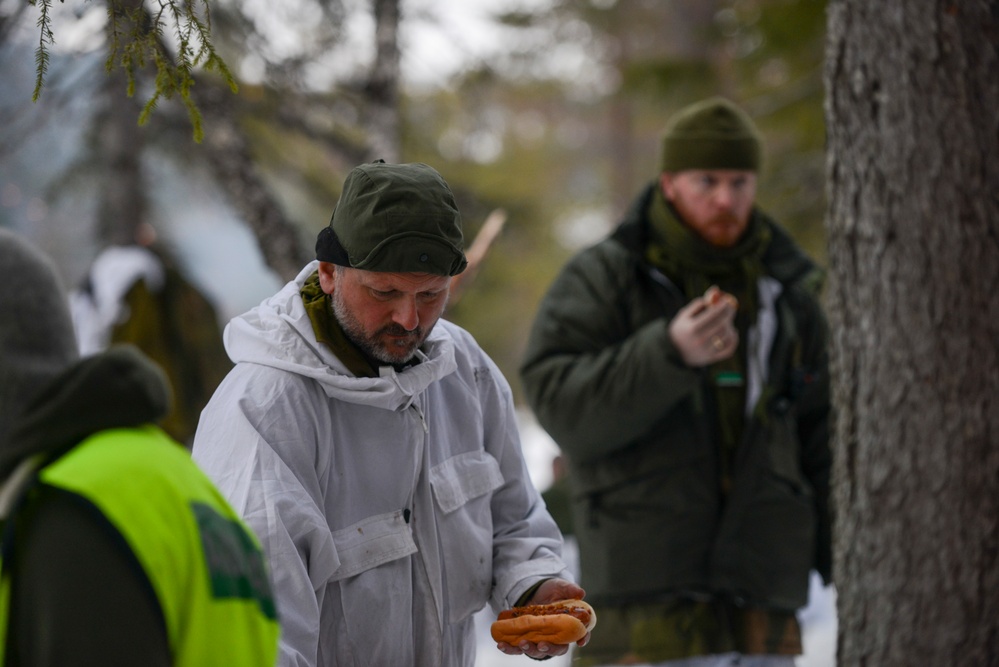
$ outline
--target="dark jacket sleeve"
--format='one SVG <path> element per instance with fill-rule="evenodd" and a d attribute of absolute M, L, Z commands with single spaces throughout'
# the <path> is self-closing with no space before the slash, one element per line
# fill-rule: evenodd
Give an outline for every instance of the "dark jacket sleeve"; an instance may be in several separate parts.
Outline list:
<path fill-rule="evenodd" d="M 40 667 L 80 665 L 168 667 L 172 662 L 163 616 L 150 583 L 121 536 L 95 507 L 70 494 L 48 489 L 26 512 L 17 532 L 13 566 L 7 664 Z"/>
<path fill-rule="evenodd" d="M 646 305 L 657 301 L 635 291 L 649 288 L 635 285 L 636 266 L 622 247 L 606 242 L 577 256 L 562 270 L 539 306 L 520 373 L 525 391 L 539 422 L 577 463 L 601 458 L 621 449 L 648 432 L 679 401 L 689 396 L 699 384 L 699 372 L 686 366 L 671 341 L 667 327 L 672 314 L 661 308 L 654 312 Z M 629 302 L 645 310 L 641 313 L 629 309 Z"/>
<path fill-rule="evenodd" d="M 832 509 L 830 501 L 830 486 L 832 459 L 830 444 L 831 403 L 828 347 L 829 343 L 828 324 L 817 300 L 810 298 L 806 300 L 809 327 L 805 335 L 804 372 L 802 394 L 799 404 L 799 437 L 801 444 L 801 458 L 802 470 L 813 489 L 818 519 L 815 568 L 827 584 L 832 583 Z"/>

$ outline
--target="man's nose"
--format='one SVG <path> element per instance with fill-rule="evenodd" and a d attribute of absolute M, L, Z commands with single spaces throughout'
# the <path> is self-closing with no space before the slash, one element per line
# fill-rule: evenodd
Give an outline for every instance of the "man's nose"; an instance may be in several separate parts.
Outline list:
<path fill-rule="evenodd" d="M 419 315 L 415 296 L 399 299 L 393 313 L 393 320 L 408 331 L 413 331 L 419 326 Z"/>
<path fill-rule="evenodd" d="M 727 185 L 723 184 L 718 186 L 715 192 L 715 203 L 720 208 L 727 209 L 731 209 L 735 200 L 735 194 L 733 188 Z"/>

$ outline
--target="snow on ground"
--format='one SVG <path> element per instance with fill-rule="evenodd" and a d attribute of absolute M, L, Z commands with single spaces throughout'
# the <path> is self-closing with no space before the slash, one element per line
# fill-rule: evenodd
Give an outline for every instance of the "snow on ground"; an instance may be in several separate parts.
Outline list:
<path fill-rule="evenodd" d="M 838 626 L 836 611 L 836 594 L 834 586 L 824 586 L 819 576 L 813 572 L 810 584 L 809 605 L 798 613 L 803 632 L 804 654 L 796 660 L 796 667 L 835 667 L 835 661 Z"/>

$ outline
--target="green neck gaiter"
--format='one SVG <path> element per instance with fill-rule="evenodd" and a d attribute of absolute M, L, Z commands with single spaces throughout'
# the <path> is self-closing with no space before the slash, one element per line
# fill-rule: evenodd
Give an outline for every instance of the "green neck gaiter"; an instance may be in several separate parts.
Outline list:
<path fill-rule="evenodd" d="M 319 280 L 318 272 L 314 272 L 305 282 L 300 293 L 317 341 L 328 346 L 331 350 L 356 377 L 379 377 L 378 368 L 356 345 L 349 340 L 333 313 L 328 295 L 322 290 Z"/>
<path fill-rule="evenodd" d="M 702 295 L 713 284 L 732 294 L 739 300 L 741 310 L 754 322 L 757 310 L 757 282 L 765 273 L 761 259 L 770 242 L 771 234 L 754 211 L 745 233 L 736 245 L 729 248 L 722 248 L 711 245 L 682 223 L 672 207 L 668 205 L 661 193 L 657 192 L 652 198 L 648 212 L 651 229 L 646 258 L 682 289 L 688 300 Z"/>
<path fill-rule="evenodd" d="M 731 464 L 744 427 L 746 391 L 746 352 L 744 344 L 751 326 L 755 323 L 758 307 L 757 281 L 765 274 L 762 257 L 770 242 L 770 232 L 757 215 L 753 213 L 746 232 L 736 245 L 726 249 L 712 246 L 680 221 L 675 211 L 665 200 L 660 191 L 652 197 L 648 212 L 650 232 L 646 258 L 682 290 L 688 301 L 703 295 L 710 286 L 715 285 L 736 297 L 739 304 L 735 322 L 740 338 L 740 344 L 734 356 L 707 367 L 718 410 L 717 432 L 722 450 L 722 489 L 727 491 L 730 481 Z"/>

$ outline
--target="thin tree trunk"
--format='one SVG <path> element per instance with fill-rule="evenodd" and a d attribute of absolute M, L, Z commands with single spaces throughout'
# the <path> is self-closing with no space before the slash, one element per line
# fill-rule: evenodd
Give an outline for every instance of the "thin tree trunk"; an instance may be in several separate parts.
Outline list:
<path fill-rule="evenodd" d="M 141 108 L 135 98 L 127 96 L 127 74 L 120 68 L 116 68 L 103 83 L 99 90 L 102 107 L 96 131 L 104 176 L 100 181 L 101 189 L 98 198 L 96 234 L 99 248 L 109 244 L 126 245 L 136 242 L 136 230 L 145 219 L 148 205 L 141 161 L 144 138 L 137 121 Z M 120 0 L 114 7 L 120 18 L 119 30 L 128 31 L 127 22 L 141 6 L 141 0 Z"/>
<path fill-rule="evenodd" d="M 283 280 L 291 280 L 314 255 L 304 250 L 295 227 L 287 218 L 257 171 L 249 143 L 235 116 L 233 96 L 227 88 L 202 80 L 193 89 L 199 107 L 207 120 L 204 142 L 200 148 L 204 151 L 215 176 L 231 204 L 255 235 L 265 263 Z"/>
<path fill-rule="evenodd" d="M 830 281 L 828 303 L 834 343 L 834 399 L 838 413 L 835 441 L 834 499 L 836 506 L 835 567 L 839 612 L 838 664 L 884 667 L 922 665 L 999 665 L 999 241 L 999 2 L 927 2 L 923 0 L 830 0 L 825 78 L 827 89 Z"/>
<path fill-rule="evenodd" d="M 401 153 L 399 99 L 400 53 L 398 43 L 398 33 L 400 17 L 400 0 L 373 0 L 376 46 L 376 58 L 366 90 L 370 106 L 368 125 L 372 158 L 381 158 L 391 163 L 399 161 Z"/>
<path fill-rule="evenodd" d="M 633 147 L 635 136 L 633 103 L 631 97 L 619 91 L 608 103 L 609 146 L 608 151 L 611 167 L 611 189 L 612 205 L 615 212 L 625 211 L 634 195 L 635 187 L 633 172 L 635 157 Z M 622 13 L 627 10 L 623 5 L 619 12 L 611 14 L 612 23 L 610 27 L 618 45 L 618 51 L 615 65 L 622 77 L 630 66 L 632 57 L 629 38 L 623 32 L 628 29 L 626 24 L 622 27 Z"/>

